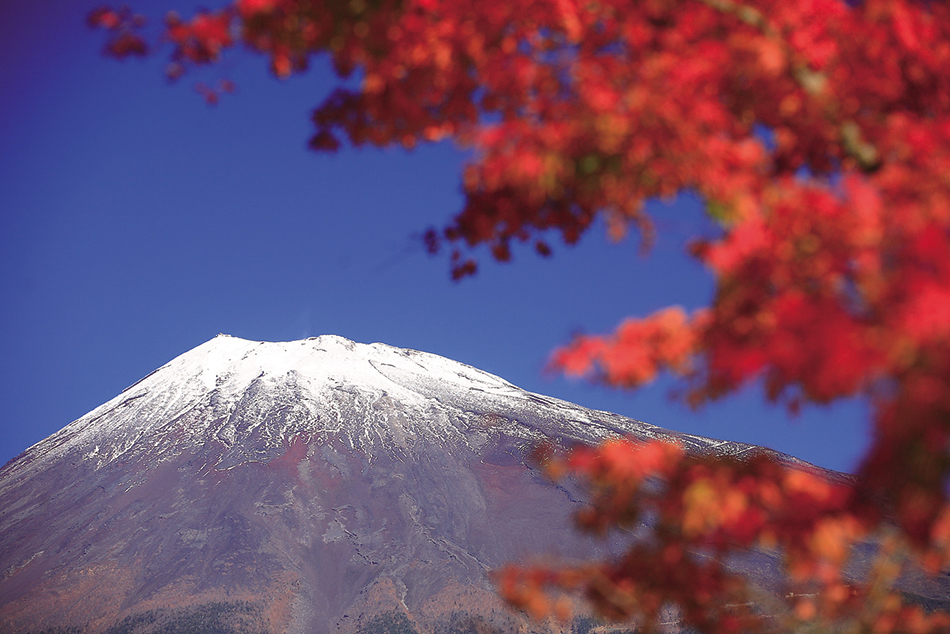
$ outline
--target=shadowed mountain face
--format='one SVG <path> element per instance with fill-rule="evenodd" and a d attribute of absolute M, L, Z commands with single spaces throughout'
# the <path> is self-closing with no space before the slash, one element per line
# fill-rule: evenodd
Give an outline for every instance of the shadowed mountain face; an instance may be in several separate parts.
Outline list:
<path fill-rule="evenodd" d="M 578 501 L 568 488 L 551 486 L 525 459 L 537 442 L 590 443 L 622 433 L 640 438 L 675 437 L 695 451 L 737 454 L 762 449 L 668 432 L 641 422 L 526 392 L 494 376 L 434 355 L 377 344 L 363 346 L 333 335 L 286 343 L 253 342 L 221 335 L 168 363 L 95 410 L 25 452 L 0 469 L 0 632 L 144 632 L 445 633 L 471 629 L 473 623 L 506 629 L 516 626 L 519 618 L 504 612 L 485 574 L 505 562 L 534 555 L 584 556 L 598 547 L 575 534 L 569 518 Z"/>

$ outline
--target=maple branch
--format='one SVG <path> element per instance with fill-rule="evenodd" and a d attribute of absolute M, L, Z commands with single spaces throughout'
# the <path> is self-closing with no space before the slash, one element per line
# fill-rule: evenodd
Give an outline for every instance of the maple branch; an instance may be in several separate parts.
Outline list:
<path fill-rule="evenodd" d="M 848 155 L 854 158 L 863 171 L 872 171 L 880 165 L 880 155 L 875 146 L 863 138 L 861 130 L 858 124 L 853 120 L 848 120 L 841 125 L 841 134 L 843 146 Z"/>

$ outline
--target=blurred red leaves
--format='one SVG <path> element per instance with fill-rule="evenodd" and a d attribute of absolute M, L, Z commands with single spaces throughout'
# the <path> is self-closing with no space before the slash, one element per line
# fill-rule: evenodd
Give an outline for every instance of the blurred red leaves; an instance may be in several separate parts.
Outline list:
<path fill-rule="evenodd" d="M 581 376 L 597 368 L 601 371 L 601 380 L 620 387 L 635 388 L 652 381 L 660 371 L 666 370 L 682 375 L 688 375 L 693 369 L 692 361 L 697 351 L 698 340 L 695 334 L 705 320 L 705 312 L 699 313 L 690 321 L 681 308 L 667 308 L 645 319 L 631 319 L 624 322 L 612 335 L 605 337 L 579 336 L 568 346 L 558 350 L 552 355 L 551 366 L 563 370 L 568 376 Z"/>
<path fill-rule="evenodd" d="M 237 89 L 233 81 L 221 79 L 215 85 L 210 86 L 202 82 L 195 84 L 195 90 L 203 96 L 208 105 L 217 105 L 220 99 L 220 95 L 233 93 Z"/>
<path fill-rule="evenodd" d="M 234 15 L 229 9 L 213 13 L 206 11 L 200 12 L 188 21 L 184 21 L 174 13 L 169 13 L 165 21 L 166 27 L 164 37 L 174 45 L 175 51 L 173 58 L 180 63 L 186 60 L 191 63 L 200 64 L 217 61 L 220 57 L 222 50 L 235 44 L 232 35 Z"/>
<path fill-rule="evenodd" d="M 656 516 L 651 541 L 634 544 L 624 560 L 580 569 L 524 570 L 501 578 L 503 593 L 533 614 L 565 613 L 567 605 L 543 594 L 554 585 L 584 594 L 608 616 L 654 618 L 672 603 L 702 631 L 742 631 L 755 615 L 744 607 L 747 587 L 715 561 L 694 552 L 735 552 L 751 545 L 780 548 L 793 580 L 810 576 L 821 592 L 790 593 L 790 616 L 806 620 L 855 618 L 875 631 L 933 631 L 946 622 L 902 605 L 898 596 L 877 589 L 895 576 L 885 553 L 877 577 L 844 583 L 839 568 L 852 540 L 896 529 L 893 549 L 933 571 L 948 565 L 950 514 L 946 493 L 950 462 L 950 9 L 947 3 L 892 0 L 777 2 L 770 0 L 516 0 L 239 0 L 217 11 L 201 11 L 188 21 L 171 15 L 156 40 L 171 45 L 170 77 L 220 60 L 238 46 L 268 57 L 272 73 L 282 78 L 305 70 L 313 57 L 326 54 L 341 79 L 356 73 L 360 83 L 342 85 L 313 111 L 313 149 L 334 152 L 342 143 L 405 146 L 450 139 L 471 152 L 462 176 L 465 205 L 446 227 L 424 234 L 429 253 L 448 247 L 453 279 L 474 274 L 481 248 L 502 262 L 513 258 L 520 243 L 550 256 L 551 233 L 572 245 L 600 218 L 614 240 L 634 231 L 648 245 L 654 230 L 643 201 L 689 191 L 701 197 L 721 232 L 689 247 L 717 282 L 713 301 L 690 315 L 678 307 L 626 320 L 611 334 L 579 336 L 552 355 L 551 367 L 622 388 L 640 387 L 666 371 L 681 380 L 686 401 L 698 405 L 761 382 L 768 398 L 796 411 L 804 405 L 859 395 L 871 404 L 874 441 L 852 487 L 833 486 L 764 459 L 741 462 L 693 458 L 665 448 L 612 445 L 574 453 L 560 468 L 592 481 L 593 507 L 579 521 L 593 531 Z M 139 32 L 144 21 L 126 9 L 99 8 L 88 23 L 107 32 L 107 52 L 115 57 L 150 52 Z M 223 90 L 205 87 L 198 90 L 212 103 Z M 650 492 L 649 482 L 662 482 L 663 499 Z"/>
<path fill-rule="evenodd" d="M 821 620 L 839 629 L 859 623 L 874 624 L 874 631 L 938 632 L 950 627 L 950 614 L 924 612 L 920 607 L 904 604 L 900 595 L 889 588 L 902 569 L 893 557 L 900 541 L 893 531 L 880 533 L 881 520 L 851 482 L 830 482 L 825 475 L 781 462 L 766 452 L 743 458 L 686 454 L 673 439 L 645 442 L 610 440 L 597 447 L 580 447 L 562 456 L 546 451 L 540 463 L 552 479 L 578 478 L 586 487 L 590 503 L 575 516 L 579 529 L 602 536 L 621 529 L 640 533 L 622 557 L 601 563 L 526 567 L 510 565 L 494 574 L 500 593 L 513 605 L 536 617 L 569 620 L 577 608 L 567 599 L 580 593 L 605 618 L 629 622 L 650 632 L 675 615 L 681 626 L 708 633 L 794 631 L 805 621 Z M 753 550 L 779 556 L 787 573 L 783 589 L 785 610 L 747 584 L 734 557 Z M 881 540 L 881 558 L 864 583 L 843 571 L 853 543 L 874 536 Z"/>
<path fill-rule="evenodd" d="M 104 6 L 93 10 L 87 15 L 87 25 L 92 28 L 100 28 L 106 30 L 109 35 L 104 51 L 107 55 L 120 59 L 132 56 L 143 57 L 148 54 L 149 50 L 145 39 L 136 32 L 146 24 L 144 16 L 133 14 L 127 6 L 116 10 Z"/>

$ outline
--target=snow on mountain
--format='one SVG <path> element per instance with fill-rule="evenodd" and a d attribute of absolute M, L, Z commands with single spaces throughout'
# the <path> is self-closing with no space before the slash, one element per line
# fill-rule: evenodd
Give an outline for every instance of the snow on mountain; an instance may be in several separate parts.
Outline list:
<path fill-rule="evenodd" d="M 650 424 L 584 408 L 552 398 L 526 392 L 500 378 L 467 365 L 432 354 L 376 343 L 363 345 L 332 334 L 291 342 L 257 342 L 220 334 L 144 377 L 115 397 L 28 450 L 29 462 L 15 467 L 29 471 L 42 468 L 51 460 L 82 449 L 82 459 L 100 466 L 145 449 L 153 456 L 168 457 L 212 437 L 233 450 L 222 455 L 218 467 L 275 457 L 297 434 L 341 436 L 354 448 L 383 450 L 408 455 L 427 443 L 459 442 L 477 451 L 490 434 L 484 431 L 484 416 L 492 417 L 495 431 L 534 441 L 553 435 L 568 442 L 592 442 L 621 433 L 647 438 L 671 434 Z M 732 453 L 748 450 L 750 446 L 676 434 L 685 442 L 709 449 L 727 446 Z M 539 410 L 544 410 L 544 424 L 536 421 Z M 551 408 L 560 415 L 552 427 Z"/>

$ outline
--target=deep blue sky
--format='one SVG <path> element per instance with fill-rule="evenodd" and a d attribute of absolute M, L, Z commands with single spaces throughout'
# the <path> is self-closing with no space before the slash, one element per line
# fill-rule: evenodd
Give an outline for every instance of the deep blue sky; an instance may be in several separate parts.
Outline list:
<path fill-rule="evenodd" d="M 575 331 L 606 332 L 628 314 L 642 315 L 673 303 L 692 308 L 707 302 L 712 288 L 709 275 L 683 255 L 683 240 L 704 226 L 696 203 L 682 198 L 671 206 L 655 205 L 660 240 L 648 257 L 640 256 L 635 241 L 611 244 L 599 228 L 575 248 L 556 247 L 554 257 L 545 261 L 524 250 L 507 266 L 485 261 L 477 278 L 451 283 L 446 259 L 426 256 L 415 237 L 429 226 L 443 224 L 460 207 L 459 175 L 464 156 L 447 143 L 408 152 L 347 149 L 334 156 L 317 155 L 304 148 L 310 132 L 308 113 L 334 85 L 323 59 L 306 75 L 282 83 L 268 75 L 263 59 L 241 57 L 212 75 L 188 76 L 172 87 L 162 77 L 163 58 L 119 63 L 100 56 L 102 37 L 84 28 L 84 16 L 99 0 L 38 0 L 5 5 L 0 29 L 0 352 L 0 464 L 102 403 L 155 368 L 221 332 L 256 340 L 289 340 L 328 333 L 433 352 L 484 369 L 529 390 L 620 413 L 672 429 L 766 445 L 833 469 L 853 469 L 867 442 L 864 410 L 856 404 L 807 409 L 794 422 L 764 402 L 757 388 L 696 413 L 669 400 L 664 384 L 630 395 L 542 374 L 548 352 Z M 223 74 L 239 83 L 239 92 L 211 109 L 192 88 L 194 81 Z M 190 15 L 193 4 L 131 0 L 135 8 L 159 20 L 169 8 Z"/>

